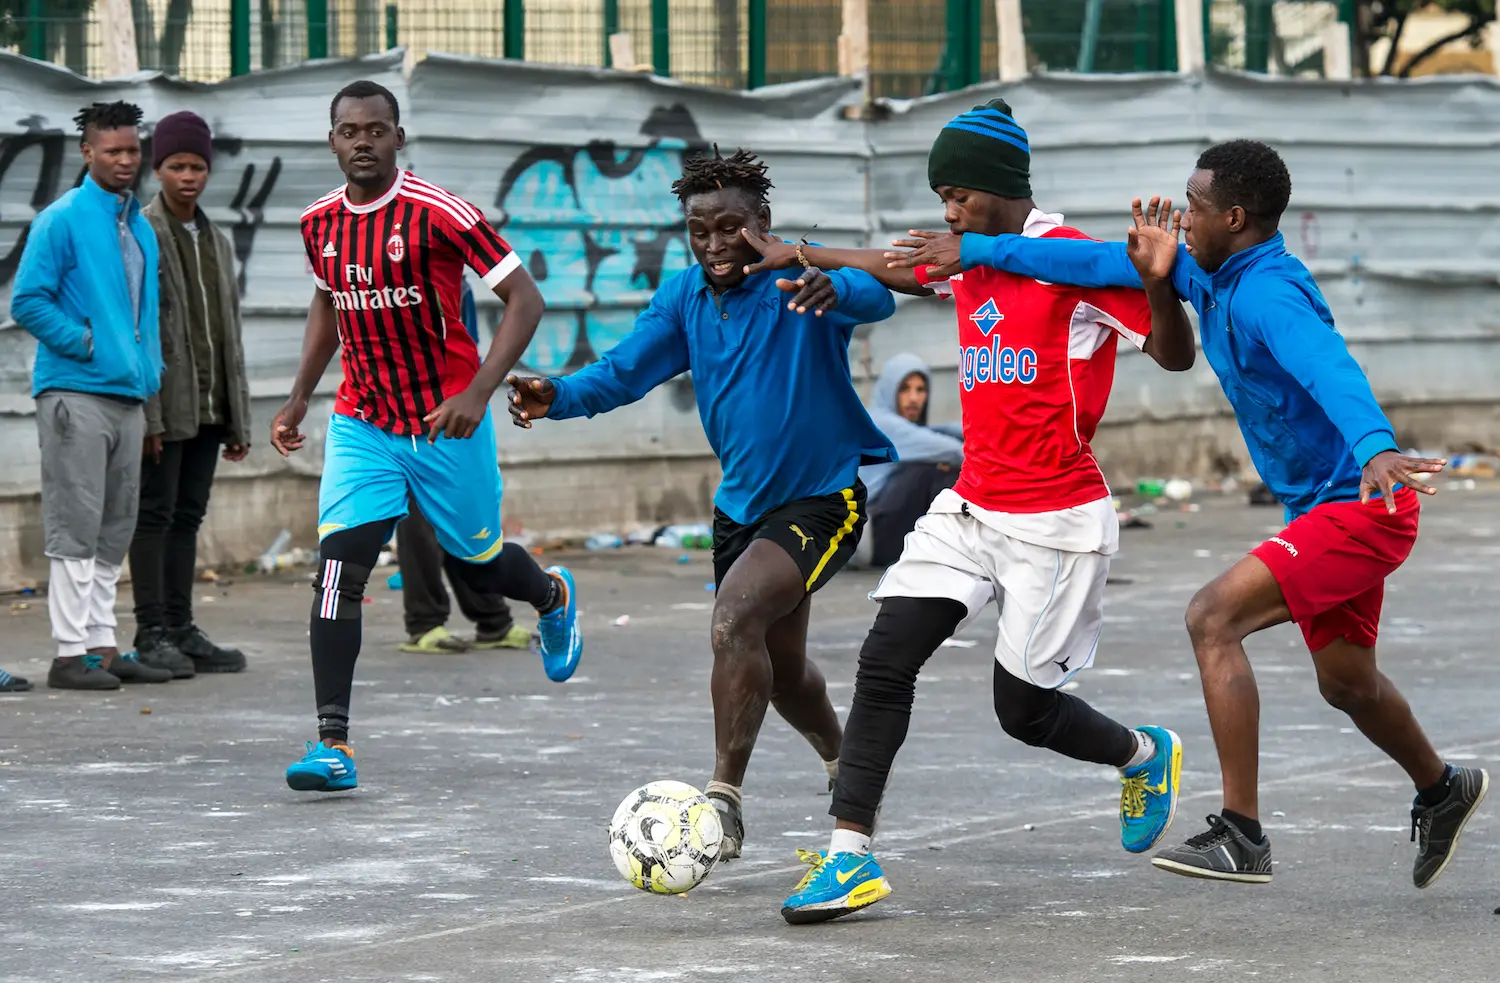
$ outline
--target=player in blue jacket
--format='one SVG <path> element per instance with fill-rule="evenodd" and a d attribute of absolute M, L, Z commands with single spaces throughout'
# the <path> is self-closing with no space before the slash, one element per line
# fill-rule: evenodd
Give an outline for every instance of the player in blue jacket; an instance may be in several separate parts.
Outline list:
<path fill-rule="evenodd" d="M 740 789 L 766 709 L 772 705 L 819 752 L 832 782 L 843 737 L 821 673 L 805 652 L 810 599 L 852 556 L 865 522 L 865 489 L 856 475 L 861 464 L 896 460 L 893 445 L 873 423 L 852 383 L 847 350 L 856 324 L 882 321 L 895 311 L 891 293 L 866 271 L 804 269 L 794 281 L 768 271 L 746 276 L 745 268 L 761 258 L 741 232 L 764 235 L 771 226 L 766 166 L 743 149 L 723 158 L 715 154 L 688 159 L 673 189 L 683 204 L 689 243 L 698 263 L 661 284 L 631 333 L 600 360 L 563 379 L 512 378 L 511 412 L 520 427 L 542 418 L 591 417 L 637 401 L 656 386 L 690 370 L 700 418 L 724 474 L 715 499 L 713 542 L 717 591 L 712 628 L 716 763 L 706 794 L 720 812 L 724 830 L 721 860 L 739 856 L 744 835 Z"/>
<path fill-rule="evenodd" d="M 1207 149 L 1187 184 L 1188 210 L 1180 217 L 1153 199 L 1144 228 L 1129 230 L 1132 244 L 925 233 L 895 243 L 916 251 L 888 254 L 893 266 L 937 266 L 953 273 L 981 263 L 1047 281 L 1091 287 L 1144 286 L 1154 305 L 1185 299 L 1198 311 L 1203 350 L 1233 408 L 1258 473 L 1285 507 L 1289 525 L 1196 594 L 1186 614 L 1223 775 L 1224 805 L 1205 831 L 1155 856 L 1156 867 L 1190 876 L 1257 884 L 1272 879 L 1271 851 L 1257 818 L 1259 693 L 1242 642 L 1249 634 L 1290 621 L 1299 625 L 1312 656 L 1322 695 L 1409 774 L 1418 790 L 1410 816 L 1419 848 L 1412 875 L 1417 888 L 1429 886 L 1447 867 L 1461 832 L 1487 791 L 1487 772 L 1445 763 L 1423 732 L 1402 695 L 1377 668 L 1375 646 L 1386 578 L 1404 562 L 1417 539 L 1418 492 L 1434 493 L 1419 477 L 1441 471 L 1446 461 L 1404 456 L 1360 366 L 1351 357 L 1310 271 L 1288 251 L 1277 226 L 1292 193 L 1290 174 L 1277 152 L 1259 141 L 1236 140 Z M 1178 229 L 1186 233 L 1186 247 L 1177 246 Z"/>

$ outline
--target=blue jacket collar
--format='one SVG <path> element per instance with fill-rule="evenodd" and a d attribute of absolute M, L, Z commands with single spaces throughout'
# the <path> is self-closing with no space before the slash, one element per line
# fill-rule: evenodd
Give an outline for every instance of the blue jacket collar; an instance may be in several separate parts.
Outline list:
<path fill-rule="evenodd" d="M 124 196 L 108 191 L 95 182 L 90 174 L 85 174 L 80 191 L 90 202 L 113 215 L 118 216 L 122 207 L 128 209 L 129 216 L 133 218 L 140 210 L 141 206 L 133 192 L 127 191 Z"/>
<path fill-rule="evenodd" d="M 1236 279 L 1246 270 L 1264 258 L 1273 258 L 1283 255 L 1287 252 L 1283 235 L 1278 231 L 1273 237 L 1257 245 L 1239 251 L 1231 255 L 1213 275 L 1212 280 L 1218 285 L 1226 284 Z"/>

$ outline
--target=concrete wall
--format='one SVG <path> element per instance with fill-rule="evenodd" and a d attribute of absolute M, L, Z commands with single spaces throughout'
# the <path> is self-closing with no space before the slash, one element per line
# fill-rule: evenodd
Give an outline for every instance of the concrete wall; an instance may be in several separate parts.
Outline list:
<path fill-rule="evenodd" d="M 231 227 L 243 279 L 247 350 L 258 433 L 283 399 L 295 369 L 310 282 L 295 223 L 303 206 L 341 181 L 324 141 L 329 97 L 344 81 L 373 76 L 398 93 L 409 138 L 404 163 L 482 207 L 528 262 L 550 309 L 525 361 L 536 372 L 568 372 L 619 341 L 659 280 L 690 262 L 670 185 L 685 149 L 714 143 L 751 146 L 770 161 L 777 229 L 829 243 L 880 244 L 908 228 L 941 226 L 941 212 L 925 181 L 925 155 L 934 132 L 951 116 L 1001 90 L 995 86 L 894 106 L 875 122 L 845 120 L 852 84 L 835 79 L 745 93 L 693 88 L 645 76 L 434 56 L 403 75 L 398 54 L 357 61 L 314 64 L 204 86 L 151 77 L 104 84 L 12 57 L 0 57 L 0 303 L 5 303 L 27 225 L 38 209 L 79 179 L 81 167 L 69 118 L 88 100 L 131 98 L 153 119 L 185 107 L 206 116 L 218 136 L 215 171 L 204 203 L 213 219 Z M 1122 236 L 1132 194 L 1179 193 L 1200 148 L 1233 135 L 1267 138 L 1285 153 L 1296 180 L 1287 238 L 1317 273 L 1354 351 L 1409 444 L 1496 443 L 1500 432 L 1500 192 L 1500 91 L 1489 78 L 1354 86 L 1212 75 L 1208 77 L 1042 77 L 1004 90 L 1032 134 L 1037 202 L 1101 238 Z M 685 377 L 610 417 L 522 431 L 501 427 L 509 520 L 545 532 L 574 532 L 706 514 L 716 478 Z M 1114 477 L 1244 467 L 1245 453 L 1207 366 L 1174 377 L 1132 351 L 1122 355 L 1114 396 L 1097 448 Z M 316 435 L 307 451 L 287 463 L 261 442 L 244 465 L 224 466 L 204 540 L 205 559 L 254 556 L 284 525 L 311 546 L 320 443 Z M 33 342 L 12 324 L 0 332 L 0 586 L 17 583 L 39 570 L 38 455 L 28 386 Z M 935 365 L 937 418 L 957 413 L 951 311 L 939 302 L 903 299 L 896 317 L 857 338 L 852 355 L 860 373 L 900 350 L 916 350 Z"/>

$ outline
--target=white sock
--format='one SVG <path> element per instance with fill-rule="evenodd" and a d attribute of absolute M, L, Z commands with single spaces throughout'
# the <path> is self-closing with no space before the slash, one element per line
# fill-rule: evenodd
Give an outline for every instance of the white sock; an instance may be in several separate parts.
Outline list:
<path fill-rule="evenodd" d="M 718 793 L 728 798 L 737 805 L 742 805 L 742 795 L 740 787 L 715 780 L 711 780 L 705 789 L 705 793 Z"/>
<path fill-rule="evenodd" d="M 1143 731 L 1136 730 L 1132 732 L 1136 739 L 1137 745 L 1135 753 L 1122 770 L 1137 767 L 1153 759 L 1157 751 L 1156 743 L 1152 737 Z"/>
<path fill-rule="evenodd" d="M 838 759 L 828 761 L 824 761 L 823 764 L 830 780 L 836 781 L 838 773 Z"/>
<path fill-rule="evenodd" d="M 836 827 L 832 834 L 828 850 L 829 857 L 839 853 L 851 853 L 863 856 L 869 853 L 871 842 L 871 836 L 855 831 Z"/>

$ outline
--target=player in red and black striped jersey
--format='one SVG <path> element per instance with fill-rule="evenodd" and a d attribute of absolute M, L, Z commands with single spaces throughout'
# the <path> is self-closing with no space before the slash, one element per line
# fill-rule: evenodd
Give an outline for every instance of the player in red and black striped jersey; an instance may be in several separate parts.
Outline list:
<path fill-rule="evenodd" d="M 542 570 L 522 547 L 502 542 L 500 511 L 501 483 L 489 399 L 530 343 L 544 309 L 540 292 L 509 247 L 474 205 L 396 166 L 405 139 L 394 95 L 374 82 L 347 85 L 332 101 L 330 143 L 347 183 L 312 204 L 302 215 L 301 230 L 316 284 L 299 369 L 291 396 L 272 424 L 272 445 L 287 455 L 306 442 L 299 429 L 309 400 L 335 351 L 342 348 L 342 377 L 328 429 L 319 500 L 320 569 L 310 635 L 321 741 L 287 771 L 288 785 L 303 790 L 340 790 L 356 786 L 355 767 L 347 742 L 350 693 L 360 642 L 361 600 L 373 565 L 413 496 L 449 555 L 449 569 L 477 591 L 525 600 L 537 607 L 544 668 L 554 681 L 570 677 L 581 655 L 572 578 L 565 568 Z M 490 350 L 483 360 L 461 317 L 461 289 L 466 265 L 506 304 Z"/>

